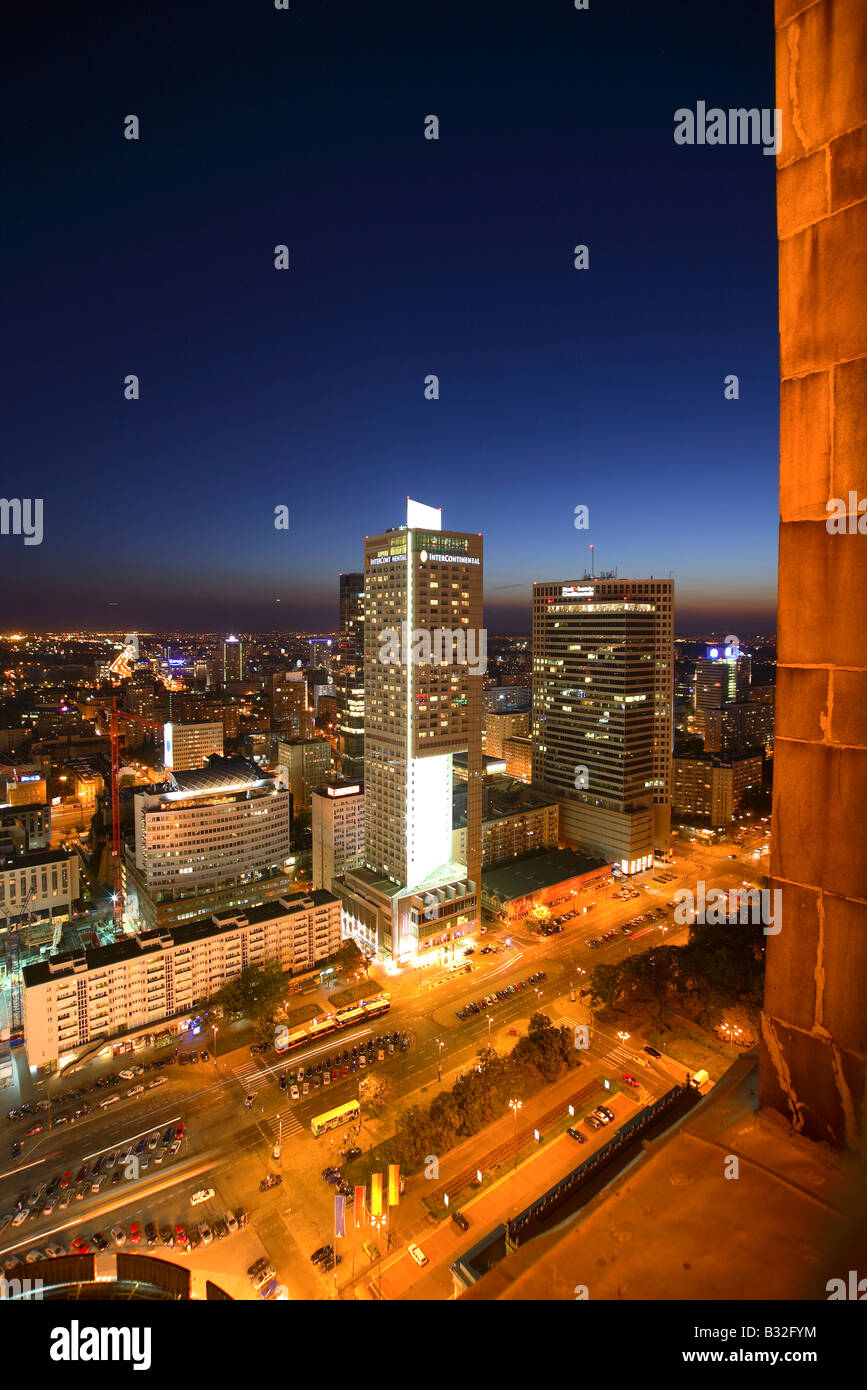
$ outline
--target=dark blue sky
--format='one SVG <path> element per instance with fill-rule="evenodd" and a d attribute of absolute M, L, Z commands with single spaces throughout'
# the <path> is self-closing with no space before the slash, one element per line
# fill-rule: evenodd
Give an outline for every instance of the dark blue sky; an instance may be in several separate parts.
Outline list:
<path fill-rule="evenodd" d="M 567 0 L 439 0 L 435 6 L 293 0 L 287 14 L 262 1 L 137 6 L 95 3 L 83 7 L 26 5 L 7 28 L 3 132 L 7 173 L 3 495 L 44 497 L 44 543 L 0 536 L 3 626 L 260 628 L 329 626 L 336 621 L 337 572 L 361 567 L 362 536 L 400 522 L 406 493 L 443 508 L 446 526 L 486 534 L 487 625 L 495 630 L 528 630 L 531 581 L 580 574 L 594 541 L 597 569 L 675 575 L 679 628 L 773 629 L 777 517 L 777 347 L 774 161 L 755 147 L 676 147 L 673 114 L 679 106 L 773 106 L 772 7 L 752 0 L 712 7 L 689 0 L 596 0 L 582 13 Z M 590 271 L 572 269 L 574 244 L 590 246 Z M 141 377 L 141 400 L 123 401 L 126 374 Z M 290 270 L 273 269 L 274 244 L 289 244 Z M 123 117 L 140 116 L 141 140 L 123 139 Z M 739 375 L 740 401 L 724 401 L 723 378 Z M 574 507 L 590 506 L 590 532 L 574 530 Z M 440 376 L 440 401 L 423 399 L 426 374 Z M 290 531 L 273 529 L 276 505 L 290 506 Z M 427 114 L 440 117 L 439 142 L 422 137 Z"/>

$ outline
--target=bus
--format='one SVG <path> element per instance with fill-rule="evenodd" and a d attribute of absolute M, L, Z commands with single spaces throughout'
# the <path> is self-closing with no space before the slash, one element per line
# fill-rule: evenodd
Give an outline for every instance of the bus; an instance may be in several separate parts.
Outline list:
<path fill-rule="evenodd" d="M 329 1130 L 358 1121 L 360 1110 L 358 1101 L 352 1101 L 314 1118 L 311 1123 L 312 1134 L 316 1137 Z"/>
<path fill-rule="evenodd" d="M 281 1045 L 275 1045 L 275 1051 L 279 1053 L 295 1049 L 317 1041 L 321 1037 L 340 1030 L 372 1019 L 388 1011 L 390 1007 L 390 995 L 386 992 L 382 992 L 353 1004 L 344 1006 L 331 1013 L 316 1018 L 289 1031 L 281 1040 Z"/>

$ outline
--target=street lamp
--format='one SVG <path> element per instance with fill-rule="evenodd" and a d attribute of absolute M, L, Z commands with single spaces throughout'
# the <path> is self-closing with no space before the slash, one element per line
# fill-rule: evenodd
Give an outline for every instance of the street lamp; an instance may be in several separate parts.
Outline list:
<path fill-rule="evenodd" d="M 216 1070 L 217 1064 L 217 1038 L 218 1030 L 217 1025 L 212 1025 L 214 1056 L 214 1065 Z"/>
<path fill-rule="evenodd" d="M 522 1108 L 522 1100 L 515 1098 L 509 1100 L 508 1105 L 512 1109 L 514 1117 L 514 1147 L 515 1151 L 514 1158 L 514 1172 L 516 1175 L 517 1167 L 517 1131 L 518 1113 Z"/>
<path fill-rule="evenodd" d="M 442 1081 L 442 1069 L 441 1056 L 446 1044 L 437 1038 L 436 1043 L 438 1050 L 437 1059 L 438 1081 Z"/>
<path fill-rule="evenodd" d="M 625 1031 L 619 1031 L 616 1035 L 621 1042 L 625 1044 L 629 1039 L 631 1035 Z"/>

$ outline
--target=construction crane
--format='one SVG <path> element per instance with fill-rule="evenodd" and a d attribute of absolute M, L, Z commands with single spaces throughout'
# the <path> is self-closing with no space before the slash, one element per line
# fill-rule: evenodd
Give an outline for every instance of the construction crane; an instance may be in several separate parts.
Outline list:
<path fill-rule="evenodd" d="M 123 900 L 122 868 L 119 799 L 120 738 L 119 723 L 121 719 L 158 731 L 163 727 L 159 722 L 124 711 L 118 711 L 116 698 L 113 698 L 110 715 L 111 793 L 112 815 L 112 849 L 113 917 L 115 938 L 119 939 L 122 934 L 124 905 Z"/>
<path fill-rule="evenodd" d="M 11 987 L 11 1017 L 10 1040 L 13 1046 L 23 1039 L 22 990 L 20 955 L 20 933 L 29 915 L 28 908 L 35 891 L 35 885 L 31 880 L 31 885 L 21 905 L 21 910 L 14 919 L 10 918 L 7 926 L 9 964 Z"/>

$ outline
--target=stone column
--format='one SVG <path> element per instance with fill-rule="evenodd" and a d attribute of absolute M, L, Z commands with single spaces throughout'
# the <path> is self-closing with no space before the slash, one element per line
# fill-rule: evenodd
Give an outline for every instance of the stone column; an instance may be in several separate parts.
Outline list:
<path fill-rule="evenodd" d="M 841 1147 L 857 1148 L 864 1130 L 867 1034 L 867 512 L 858 531 L 857 501 L 867 502 L 867 7 L 865 0 L 776 0 L 776 102 L 783 115 L 777 179 L 781 391 L 778 661 L 771 885 L 783 889 L 781 934 L 769 936 L 760 1075 L 760 1103 L 786 1113 L 798 1131 Z M 829 506 L 836 497 L 853 513 L 843 535 L 828 532 Z"/>

